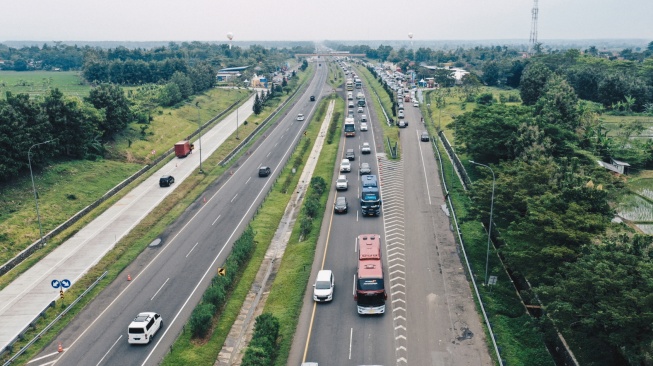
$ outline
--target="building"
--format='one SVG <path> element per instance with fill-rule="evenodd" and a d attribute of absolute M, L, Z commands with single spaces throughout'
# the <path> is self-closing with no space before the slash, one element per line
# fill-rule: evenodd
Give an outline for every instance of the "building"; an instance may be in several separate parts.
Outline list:
<path fill-rule="evenodd" d="M 241 72 L 250 67 L 248 66 L 240 66 L 242 67 L 237 67 L 225 68 L 218 71 L 216 78 L 218 82 L 229 82 L 234 80 L 241 76 Z"/>

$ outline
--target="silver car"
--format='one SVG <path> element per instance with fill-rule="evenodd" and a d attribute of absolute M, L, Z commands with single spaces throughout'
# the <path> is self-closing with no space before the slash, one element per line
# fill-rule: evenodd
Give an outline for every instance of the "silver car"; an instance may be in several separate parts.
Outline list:
<path fill-rule="evenodd" d="M 371 168 L 369 163 L 362 163 L 359 170 L 361 176 L 362 175 L 366 175 L 371 174 Z"/>

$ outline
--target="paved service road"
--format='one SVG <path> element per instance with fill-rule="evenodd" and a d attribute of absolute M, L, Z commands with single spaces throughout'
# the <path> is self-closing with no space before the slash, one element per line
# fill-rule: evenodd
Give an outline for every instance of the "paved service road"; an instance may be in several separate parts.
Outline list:
<path fill-rule="evenodd" d="M 0 349 L 2 349 L 25 329 L 51 302 L 59 297 L 58 290 L 51 287 L 51 281 L 67 279 L 74 283 L 102 258 L 106 253 L 153 209 L 172 193 L 187 176 L 197 171 L 200 155 L 205 159 L 218 148 L 235 129 L 237 121 L 241 124 L 252 112 L 253 96 L 239 107 L 241 119 L 237 120 L 236 113 L 232 113 L 211 129 L 204 131 L 201 147 L 203 154 L 194 153 L 182 159 L 173 159 L 160 168 L 159 174 L 153 174 L 70 238 L 63 243 L 0 291 Z M 165 174 L 173 175 L 177 182 L 169 187 L 159 188 L 159 177 Z M 196 140 L 194 145 L 200 148 L 200 144 Z"/>
<path fill-rule="evenodd" d="M 305 93 L 299 96 L 297 104 L 288 110 L 286 117 L 267 133 L 261 145 L 242 161 L 232 175 L 216 183 L 172 225 L 162 234 L 163 242 L 161 247 L 147 249 L 124 271 L 122 275 L 85 308 L 48 349 L 36 357 L 39 363 L 50 363 L 52 359 L 46 355 L 56 349 L 57 342 L 62 342 L 65 349 L 54 364 L 69 365 L 154 365 L 160 363 L 186 322 L 217 269 L 224 261 L 234 240 L 240 235 L 262 201 L 289 155 L 293 146 L 297 144 L 318 103 L 308 101 L 309 94 L 318 96 L 326 77 L 326 68 L 318 68 Z M 138 312 L 153 311 L 162 314 L 163 326 L 152 343 L 144 346 L 129 346 L 126 337 L 127 326 Z M 265 178 L 258 178 L 258 168 L 261 164 L 272 167 L 272 174 Z M 302 122 L 296 121 L 297 113 L 304 113 L 308 118 Z M 126 281 L 127 274 L 131 275 L 131 282 Z"/>

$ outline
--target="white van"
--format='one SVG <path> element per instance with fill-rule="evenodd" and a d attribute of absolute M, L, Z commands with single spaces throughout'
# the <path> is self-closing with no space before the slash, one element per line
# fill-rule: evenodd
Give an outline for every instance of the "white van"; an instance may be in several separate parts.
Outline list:
<path fill-rule="evenodd" d="M 347 99 L 351 101 L 352 99 L 353 101 L 353 92 L 348 92 L 347 97 Z"/>
<path fill-rule="evenodd" d="M 314 289 L 313 299 L 317 302 L 321 302 L 332 301 L 333 297 L 334 284 L 334 278 L 333 274 L 331 270 L 320 270 L 318 273 L 315 284 L 313 285 Z"/>
<path fill-rule="evenodd" d="M 130 324 L 128 328 L 128 344 L 148 344 L 153 338 L 162 325 L 162 318 L 159 314 L 152 312 L 144 312 L 139 314 Z"/>

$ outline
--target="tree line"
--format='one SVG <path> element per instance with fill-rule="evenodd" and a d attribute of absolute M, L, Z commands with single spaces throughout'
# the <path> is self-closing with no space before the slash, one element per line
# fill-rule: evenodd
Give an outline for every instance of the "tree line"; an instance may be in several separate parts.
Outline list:
<path fill-rule="evenodd" d="M 93 159 L 104 155 L 103 143 L 125 128 L 134 118 L 129 103 L 120 87 L 114 85 L 104 84 L 90 91 L 89 97 L 82 99 L 65 96 L 57 89 L 53 89 L 40 100 L 31 99 L 27 93 L 14 95 L 8 91 L 5 100 L 0 100 L 0 143 L 3 153 L 0 157 L 0 181 L 6 181 L 28 168 L 28 151 L 33 144 L 53 140 L 31 151 L 32 164 L 41 165 L 56 159 Z"/>
<path fill-rule="evenodd" d="M 490 165 L 496 174 L 493 221 L 498 233 L 499 251 L 514 274 L 527 279 L 553 319 L 566 336 L 572 335 L 582 347 L 595 349 L 603 356 L 605 364 L 649 364 L 653 358 L 652 308 L 653 302 L 653 237 L 636 233 L 624 226 L 611 224 L 614 212 L 610 205 L 623 186 L 623 179 L 611 175 L 597 164 L 597 160 L 618 154 L 629 154 L 640 158 L 633 163 L 638 168 L 653 169 L 653 141 L 619 143 L 598 137 L 602 134 L 596 112 L 580 99 L 568 76 L 577 67 L 575 61 L 554 71 L 544 61 L 537 58 L 526 67 L 520 81 L 520 93 L 525 105 L 513 106 L 492 102 L 456 117 L 453 124 L 457 149 L 472 160 Z M 473 171 L 483 177 L 475 182 L 471 194 L 474 204 L 473 212 L 481 220 L 488 222 L 493 179 L 487 168 Z"/>

